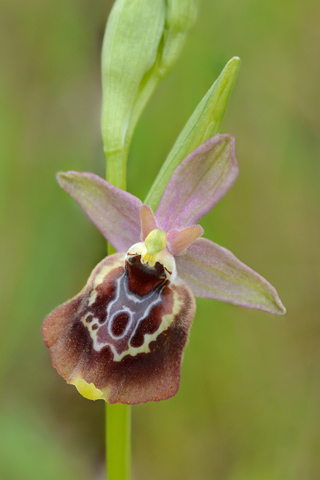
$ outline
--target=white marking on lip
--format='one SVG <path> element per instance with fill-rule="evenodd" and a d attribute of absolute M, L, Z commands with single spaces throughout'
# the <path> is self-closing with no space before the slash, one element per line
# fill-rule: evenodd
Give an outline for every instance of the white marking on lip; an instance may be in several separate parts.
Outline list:
<path fill-rule="evenodd" d="M 108 322 L 108 332 L 110 336 L 114 339 L 119 340 L 125 337 L 129 329 L 132 322 L 133 316 L 133 314 L 129 308 L 124 306 L 123 309 L 116 312 L 107 320 Z M 112 329 L 115 317 L 122 313 L 128 313 L 129 317 L 129 319 L 124 331 L 121 335 L 115 335 L 112 333 Z"/>
<path fill-rule="evenodd" d="M 90 295 L 89 299 L 88 306 L 91 306 L 96 300 L 98 293 L 96 289 L 101 283 L 103 283 L 105 276 L 112 270 L 120 266 L 123 266 L 123 257 L 116 262 L 113 263 L 109 265 L 105 265 L 105 266 L 101 268 L 100 272 L 95 276 L 93 284 L 93 289 Z"/>
<path fill-rule="evenodd" d="M 93 343 L 93 347 L 96 352 L 99 352 L 108 345 L 113 355 L 113 361 L 120 362 L 125 356 L 129 355 L 133 357 L 141 353 L 150 353 L 150 343 L 156 340 L 160 334 L 169 328 L 175 317 L 179 312 L 183 304 L 183 300 L 175 288 L 171 289 L 173 296 L 173 308 L 172 312 L 162 317 L 161 322 L 157 330 L 152 334 L 144 334 L 144 341 L 142 345 L 138 347 L 134 347 L 130 345 L 132 340 L 143 320 L 148 317 L 153 307 L 154 307 L 164 300 L 161 294 L 162 289 L 157 291 L 153 291 L 143 297 L 132 293 L 128 287 L 128 280 L 124 271 L 116 280 L 115 297 L 107 306 L 104 321 L 100 322 L 95 316 L 89 325 L 86 321 L 89 315 L 94 315 L 92 311 L 87 312 L 80 320 L 88 330 Z M 128 348 L 119 354 L 116 347 L 110 340 L 101 342 L 98 339 L 98 333 L 103 326 L 107 327 L 107 331 L 110 339 L 117 341 L 123 340 L 132 329 L 127 341 Z M 114 268 L 118 266 L 113 264 L 112 266 L 107 266 L 102 269 L 94 280 L 93 289 L 89 297 L 88 307 L 92 306 L 97 296 L 96 287 L 102 283 L 106 275 Z M 114 319 L 120 312 L 125 312 L 129 314 L 129 320 L 123 333 L 119 336 L 115 336 L 112 332 L 112 327 Z M 138 308 L 143 306 L 144 302 L 146 306 L 139 318 L 135 318 Z M 127 300 L 127 304 L 116 305 L 120 302 L 120 294 Z M 98 324 L 98 329 L 92 330 L 93 324 Z"/>

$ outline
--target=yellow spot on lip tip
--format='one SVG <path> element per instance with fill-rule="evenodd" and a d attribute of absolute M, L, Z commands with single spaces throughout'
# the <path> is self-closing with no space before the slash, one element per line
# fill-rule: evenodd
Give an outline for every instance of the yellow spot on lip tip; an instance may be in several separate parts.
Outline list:
<path fill-rule="evenodd" d="M 103 396 L 103 392 L 95 387 L 93 383 L 87 383 L 84 379 L 80 378 L 79 378 L 69 383 L 74 385 L 82 396 L 90 400 L 94 400 L 101 399 Z"/>

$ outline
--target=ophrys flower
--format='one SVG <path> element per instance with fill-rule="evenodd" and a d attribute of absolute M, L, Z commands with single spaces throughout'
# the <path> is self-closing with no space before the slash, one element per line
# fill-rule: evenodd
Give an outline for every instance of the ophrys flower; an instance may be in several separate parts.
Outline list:
<path fill-rule="evenodd" d="M 103 234 L 119 253 L 106 257 L 93 271 L 84 289 L 75 297 L 52 312 L 45 320 L 42 331 L 46 344 L 50 350 L 52 362 L 62 376 L 85 396 L 92 399 L 103 398 L 110 403 L 134 404 L 151 400 L 161 400 L 174 396 L 179 386 L 182 354 L 195 310 L 194 295 L 228 302 L 273 313 L 284 314 L 285 310 L 274 287 L 262 277 L 237 259 L 231 252 L 206 239 L 200 238 L 204 230 L 197 223 L 225 194 L 235 181 L 238 171 L 234 150 L 234 138 L 228 135 L 215 135 L 185 158 L 176 169 L 167 186 L 155 214 L 136 197 L 115 187 L 94 174 L 70 172 L 58 176 L 60 185 L 74 198 Z"/>

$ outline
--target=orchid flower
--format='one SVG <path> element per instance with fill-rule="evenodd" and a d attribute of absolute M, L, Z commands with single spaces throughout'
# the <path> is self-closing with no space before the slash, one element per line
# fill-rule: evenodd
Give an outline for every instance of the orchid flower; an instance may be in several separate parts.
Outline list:
<path fill-rule="evenodd" d="M 174 172 L 166 188 L 155 213 L 134 196 L 117 188 L 94 174 L 71 172 L 58 174 L 60 186 L 73 197 L 118 253 L 108 256 L 96 266 L 83 290 L 76 296 L 49 314 L 44 322 L 42 330 L 45 342 L 50 351 L 52 364 L 68 383 L 74 384 L 82 395 L 91 399 L 103 398 L 109 403 L 135 404 L 152 400 L 157 401 L 169 398 L 178 392 L 182 355 L 195 312 L 194 296 L 219 300 L 272 313 L 284 314 L 285 310 L 274 287 L 262 277 L 239 260 L 230 251 L 202 237 L 203 229 L 197 223 L 227 193 L 238 175 L 233 136 L 218 134 L 206 141 L 184 159 Z"/>

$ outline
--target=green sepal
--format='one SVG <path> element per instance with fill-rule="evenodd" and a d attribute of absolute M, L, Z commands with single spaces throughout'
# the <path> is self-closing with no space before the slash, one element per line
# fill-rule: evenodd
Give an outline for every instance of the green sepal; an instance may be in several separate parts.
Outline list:
<path fill-rule="evenodd" d="M 181 162 L 184 158 L 206 140 L 215 135 L 218 131 L 224 115 L 236 79 L 240 64 L 240 57 L 233 57 L 226 65 L 218 78 L 198 105 L 180 134 L 162 167 L 147 196 L 144 202 L 148 205 L 155 211 L 162 195 L 175 169 Z"/>

